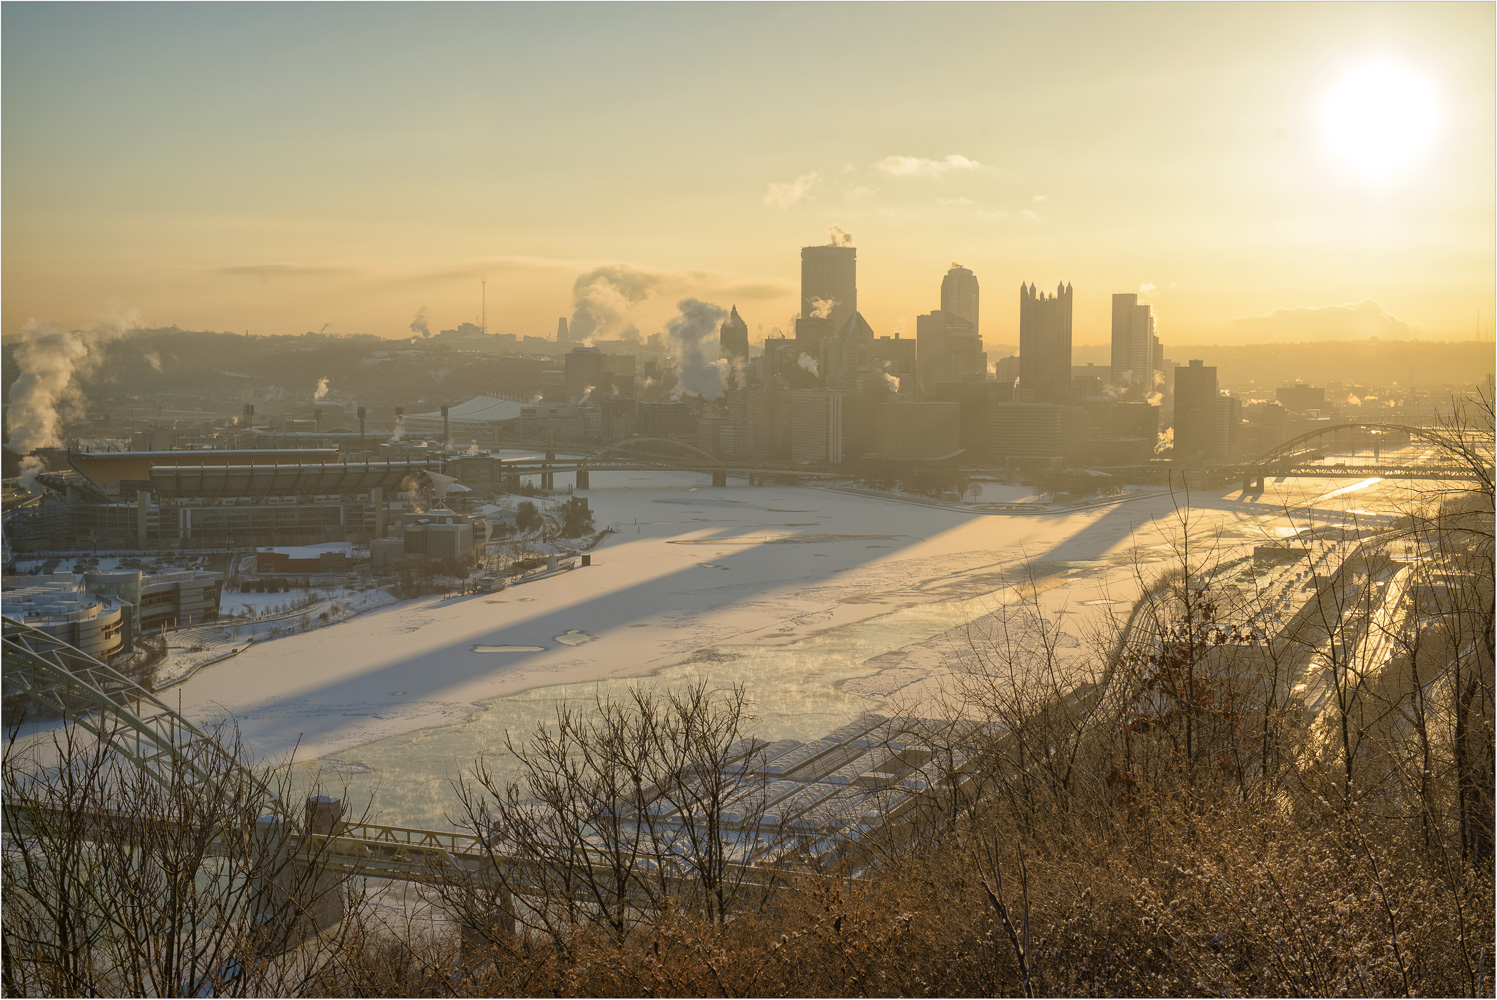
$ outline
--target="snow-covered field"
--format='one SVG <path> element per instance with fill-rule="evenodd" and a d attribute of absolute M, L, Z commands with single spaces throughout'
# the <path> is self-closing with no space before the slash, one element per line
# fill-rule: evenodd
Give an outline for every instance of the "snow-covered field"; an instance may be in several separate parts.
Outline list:
<path fill-rule="evenodd" d="M 294 751 L 329 784 L 346 783 L 357 808 L 370 799 L 383 822 L 440 826 L 453 801 L 448 782 L 478 754 L 501 751 L 506 731 L 523 731 L 550 714 L 557 700 L 618 693 L 633 678 L 654 674 L 667 682 L 705 676 L 717 684 L 744 683 L 757 708 L 761 735 L 812 739 L 892 697 L 908 710 L 968 649 L 962 626 L 1014 598 L 1011 584 L 1033 574 L 1047 615 L 1063 618 L 1064 646 L 1128 610 L 1139 593 L 1138 576 L 1168 558 L 1183 499 L 1155 493 L 1070 513 L 1007 515 L 788 486 L 710 488 L 699 475 L 660 473 L 595 473 L 588 496 L 599 524 L 618 528 L 593 551 L 592 566 L 486 595 L 404 601 L 335 625 L 265 642 L 202 670 L 172 692 L 192 718 L 234 717 L 251 748 L 271 759 Z M 1218 537 L 1225 557 L 1310 523 L 1337 523 L 1349 508 L 1381 510 L 1379 483 L 1317 501 L 1348 481 L 1308 480 L 1273 486 L 1257 501 L 1241 500 L 1236 489 L 1189 497 L 1197 532 Z"/>

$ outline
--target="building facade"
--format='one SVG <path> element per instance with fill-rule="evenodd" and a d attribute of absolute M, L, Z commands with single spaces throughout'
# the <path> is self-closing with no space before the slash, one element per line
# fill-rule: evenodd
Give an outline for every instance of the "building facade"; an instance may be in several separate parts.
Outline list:
<path fill-rule="evenodd" d="M 1152 307 L 1147 304 L 1139 304 L 1137 293 L 1120 293 L 1112 295 L 1111 385 L 1119 387 L 1137 383 L 1147 391 L 1152 388 L 1156 357 L 1160 352 Z"/>
<path fill-rule="evenodd" d="M 1062 405 L 1069 402 L 1071 379 L 1073 294 L 1070 284 L 1058 285 L 1054 295 L 1039 293 L 1033 284 L 1021 285 L 1020 314 L 1020 365 L 1019 387 L 1021 401 Z"/>
<path fill-rule="evenodd" d="M 791 390 L 791 459 L 794 464 L 835 465 L 842 461 L 842 393 L 837 390 Z"/>
<path fill-rule="evenodd" d="M 748 328 L 746 322 L 738 315 L 735 304 L 731 310 L 730 316 L 722 322 L 719 333 L 720 349 L 720 356 L 747 360 L 749 353 Z"/>
<path fill-rule="evenodd" d="M 941 311 L 959 316 L 971 323 L 974 334 L 980 338 L 979 307 L 979 281 L 971 270 L 954 263 L 943 279 L 941 289 Z"/>
<path fill-rule="evenodd" d="M 1215 366 L 1205 366 L 1201 360 L 1191 360 L 1187 367 L 1175 367 L 1174 396 L 1175 401 L 1173 450 L 1176 460 L 1199 460 L 1214 457 L 1217 437 L 1217 370 Z"/>
<path fill-rule="evenodd" d="M 850 246 L 826 245 L 802 248 L 800 317 L 796 323 L 796 338 L 804 343 L 820 341 L 842 330 L 857 311 L 856 278 L 856 249 Z"/>

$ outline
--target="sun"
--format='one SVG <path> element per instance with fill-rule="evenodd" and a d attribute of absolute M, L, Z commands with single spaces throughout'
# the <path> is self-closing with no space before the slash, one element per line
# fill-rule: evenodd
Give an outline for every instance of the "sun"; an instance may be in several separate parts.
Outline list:
<path fill-rule="evenodd" d="M 1389 60 L 1374 60 L 1358 66 L 1345 73 L 1324 96 L 1319 107 L 1324 144 L 1334 156 L 1374 181 L 1385 181 L 1406 170 L 1428 146 L 1439 123 L 1440 103 L 1431 81 Z"/>

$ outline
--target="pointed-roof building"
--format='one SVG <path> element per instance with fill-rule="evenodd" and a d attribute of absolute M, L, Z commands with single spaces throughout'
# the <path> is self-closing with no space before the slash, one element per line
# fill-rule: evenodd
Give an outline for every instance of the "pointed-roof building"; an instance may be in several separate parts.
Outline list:
<path fill-rule="evenodd" d="M 720 356 L 748 359 L 749 353 L 747 323 L 738 315 L 735 304 L 728 318 L 722 322 L 719 333 L 720 343 Z"/>

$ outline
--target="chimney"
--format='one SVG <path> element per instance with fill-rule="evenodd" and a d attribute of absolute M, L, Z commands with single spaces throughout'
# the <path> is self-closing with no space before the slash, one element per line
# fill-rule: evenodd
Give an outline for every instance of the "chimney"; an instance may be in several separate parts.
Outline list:
<path fill-rule="evenodd" d="M 444 405 L 440 408 L 443 422 L 443 438 L 442 443 L 444 448 L 450 448 L 451 444 L 449 410 L 448 406 Z"/>
<path fill-rule="evenodd" d="M 357 416 L 359 424 L 361 446 L 365 446 L 365 434 L 366 408 L 360 405 L 357 409 Z"/>

